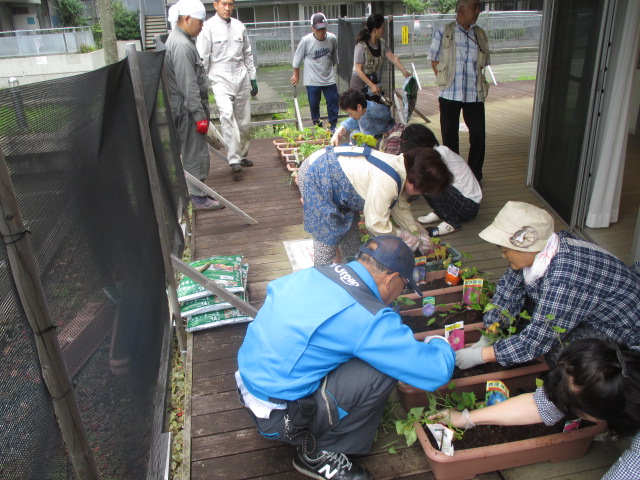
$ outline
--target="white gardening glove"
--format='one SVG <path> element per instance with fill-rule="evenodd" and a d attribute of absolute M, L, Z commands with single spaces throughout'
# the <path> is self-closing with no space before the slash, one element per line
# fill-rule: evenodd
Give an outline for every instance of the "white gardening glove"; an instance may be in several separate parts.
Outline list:
<path fill-rule="evenodd" d="M 397 236 L 401 238 L 409 247 L 413 252 L 417 249 L 420 243 L 420 238 L 407 230 L 403 228 L 398 228 Z"/>
<path fill-rule="evenodd" d="M 466 430 L 477 426 L 471 419 L 469 410 L 465 409 L 461 412 L 451 409 L 444 409 L 428 417 L 429 420 L 435 420 L 442 424 L 447 425 Z"/>
<path fill-rule="evenodd" d="M 346 128 L 345 128 L 341 126 L 337 128 L 332 136 L 330 141 L 330 145 L 335 146 L 339 146 L 341 138 L 346 135 Z"/>
<path fill-rule="evenodd" d="M 481 339 L 470 347 L 456 351 L 456 356 L 455 365 L 462 370 L 472 368 L 478 365 L 486 363 L 482 356 L 482 350 L 483 348 L 491 345 L 491 340 L 482 335 Z"/>

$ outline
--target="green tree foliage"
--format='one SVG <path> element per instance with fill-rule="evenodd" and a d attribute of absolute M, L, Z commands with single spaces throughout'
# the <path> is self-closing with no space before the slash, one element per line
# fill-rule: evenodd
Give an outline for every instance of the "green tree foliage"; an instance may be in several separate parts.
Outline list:
<path fill-rule="evenodd" d="M 84 4 L 79 0 L 58 0 L 58 9 L 60 20 L 63 26 L 68 27 L 72 27 L 83 26 L 87 24 L 86 19 L 83 15 L 84 11 Z"/>
<path fill-rule="evenodd" d="M 428 0 L 402 0 L 406 7 L 406 13 L 409 15 L 418 15 L 425 14 L 426 10 L 432 3 Z"/>
<path fill-rule="evenodd" d="M 436 5 L 435 6 L 439 13 L 455 13 L 455 8 L 457 1 L 458 0 L 438 0 Z"/>
<path fill-rule="evenodd" d="M 115 30 L 117 40 L 133 40 L 140 39 L 141 35 L 139 21 L 139 11 L 134 12 L 127 10 L 123 3 L 118 0 L 113 0 L 111 3 Z"/>

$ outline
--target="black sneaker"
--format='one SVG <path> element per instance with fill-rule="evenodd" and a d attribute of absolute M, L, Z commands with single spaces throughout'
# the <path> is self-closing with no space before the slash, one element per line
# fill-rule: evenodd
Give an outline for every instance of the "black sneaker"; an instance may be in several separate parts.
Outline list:
<path fill-rule="evenodd" d="M 234 173 L 242 172 L 243 170 L 241 163 L 232 163 L 234 164 L 230 164 L 231 170 Z"/>
<path fill-rule="evenodd" d="M 321 480 L 373 480 L 373 475 L 360 465 L 351 462 L 345 454 L 323 451 L 319 451 L 316 459 L 311 459 L 304 454 L 299 446 L 296 450 L 293 460 L 294 467 L 301 473 L 310 477 Z"/>
<path fill-rule="evenodd" d="M 245 158 L 241 160 L 240 165 L 243 167 L 249 167 L 253 166 L 253 161 Z"/>

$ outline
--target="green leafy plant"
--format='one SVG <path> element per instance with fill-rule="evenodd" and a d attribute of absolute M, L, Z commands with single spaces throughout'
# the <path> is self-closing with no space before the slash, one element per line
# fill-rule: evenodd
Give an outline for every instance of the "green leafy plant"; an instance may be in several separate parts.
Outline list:
<path fill-rule="evenodd" d="M 407 15 L 420 15 L 424 14 L 429 6 L 431 6 L 431 2 L 428 0 L 403 0 L 406 10 Z"/>
<path fill-rule="evenodd" d="M 440 423 L 438 420 L 432 420 L 428 417 L 436 415 L 440 410 L 447 409 L 462 411 L 465 409 L 470 410 L 480 408 L 484 405 L 478 401 L 474 392 L 460 392 L 456 390 L 455 381 L 448 384 L 448 393 L 443 394 L 439 391 L 433 393 L 427 392 L 428 407 L 417 407 L 413 408 L 408 412 L 407 417 L 396 421 L 396 432 L 400 435 L 404 436 L 408 446 L 412 445 L 417 440 L 416 423 L 422 425 Z M 454 431 L 454 439 L 461 439 L 465 431 L 448 424 L 448 427 Z"/>
<path fill-rule="evenodd" d="M 507 338 L 516 333 L 518 324 L 520 320 L 530 321 L 531 317 L 525 309 L 516 315 L 512 315 L 505 309 L 492 303 L 488 303 L 482 312 L 486 313 L 493 310 L 500 309 L 500 313 L 499 320 L 490 325 L 484 330 L 480 331 L 482 335 L 490 339 L 494 342 L 500 339 Z"/>
<path fill-rule="evenodd" d="M 80 44 L 79 49 L 79 53 L 89 53 L 94 51 L 97 50 L 97 47 L 92 45 Z"/>
<path fill-rule="evenodd" d="M 60 20 L 63 26 L 68 27 L 87 26 L 87 20 L 83 15 L 85 7 L 81 0 L 58 0 L 58 11 Z"/>
<path fill-rule="evenodd" d="M 561 334 L 566 333 L 567 329 L 551 323 L 555 320 L 555 315 L 551 314 L 547 314 L 545 317 L 545 321 L 552 330 L 557 339 L 561 346 L 565 346 L 568 345 L 568 342 L 564 343 L 563 344 Z"/>
<path fill-rule="evenodd" d="M 416 302 L 412 299 L 410 299 L 404 296 L 398 296 L 392 303 L 393 308 L 395 311 L 399 311 L 401 307 L 406 306 L 412 306 L 416 304 Z"/>
<path fill-rule="evenodd" d="M 139 11 L 129 11 L 121 1 L 117 0 L 112 0 L 111 5 L 115 32 L 117 40 L 136 40 L 141 38 L 139 19 Z"/>

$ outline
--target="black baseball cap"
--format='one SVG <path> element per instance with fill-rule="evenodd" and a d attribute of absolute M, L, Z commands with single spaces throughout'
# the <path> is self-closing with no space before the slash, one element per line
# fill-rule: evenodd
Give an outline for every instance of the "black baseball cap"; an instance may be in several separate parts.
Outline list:
<path fill-rule="evenodd" d="M 393 272 L 398 272 L 407 282 L 419 297 L 423 296 L 421 291 L 413 278 L 413 272 L 415 265 L 415 259 L 412 251 L 403 240 L 398 237 L 390 235 L 384 235 L 375 237 L 362 246 L 359 251 L 368 255 Z M 376 250 L 369 248 L 370 242 L 375 242 L 377 246 Z"/>
<path fill-rule="evenodd" d="M 318 12 L 313 15 L 310 20 L 310 23 L 313 28 L 317 30 L 327 28 L 328 23 L 326 18 L 324 14 L 320 12 Z"/>

